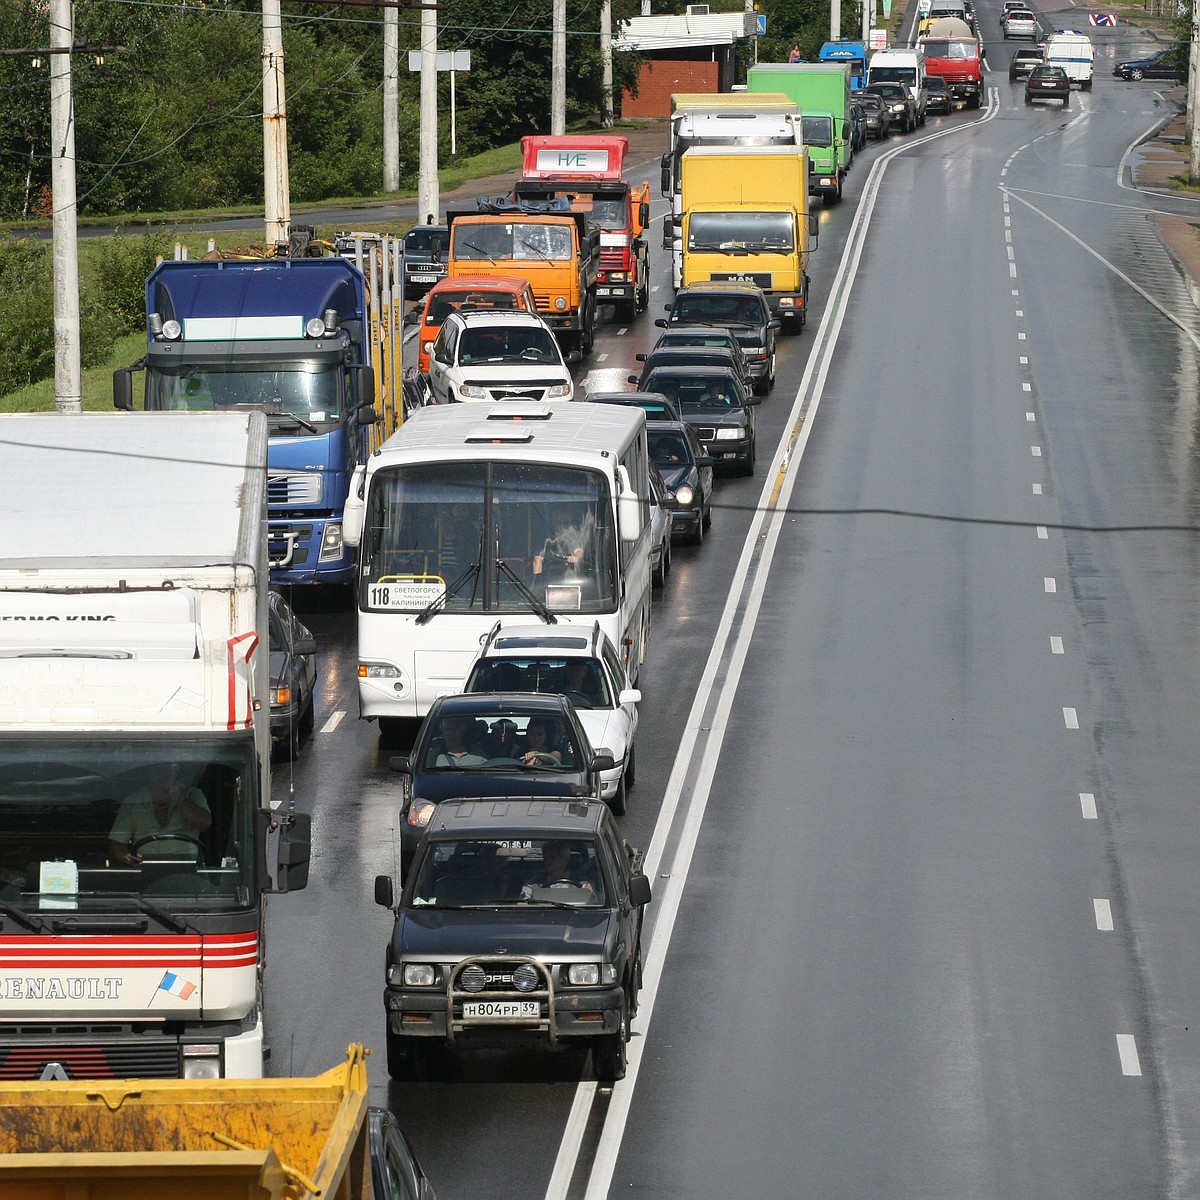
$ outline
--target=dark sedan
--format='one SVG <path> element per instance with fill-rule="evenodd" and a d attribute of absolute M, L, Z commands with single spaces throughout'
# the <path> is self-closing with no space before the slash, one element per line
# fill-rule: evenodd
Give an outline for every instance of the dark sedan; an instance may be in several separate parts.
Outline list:
<path fill-rule="evenodd" d="M 927 75 L 926 79 L 927 113 L 937 113 L 948 114 L 952 112 L 953 104 L 948 85 L 944 79 L 939 76 Z"/>
<path fill-rule="evenodd" d="M 271 696 L 270 726 L 273 744 L 290 759 L 299 754 L 302 743 L 313 731 L 316 676 L 316 645 L 312 633 L 297 619 L 282 595 L 272 590 L 268 597 L 269 665 Z"/>
<path fill-rule="evenodd" d="M 649 456 L 661 475 L 667 491 L 667 506 L 671 515 L 672 533 L 683 533 L 692 544 L 701 544 L 711 520 L 713 485 L 713 460 L 704 450 L 694 429 L 683 421 L 654 421 L 647 424 Z"/>
<path fill-rule="evenodd" d="M 1034 68 L 1026 80 L 1025 89 L 1025 104 L 1031 104 L 1040 99 L 1060 100 L 1065 109 L 1070 103 L 1070 80 L 1064 68 L 1044 64 Z"/>
<path fill-rule="evenodd" d="M 684 421 L 694 428 L 704 449 L 718 465 L 736 466 L 740 474 L 753 475 L 756 459 L 755 408 L 760 402 L 758 397 L 746 391 L 737 375 L 729 368 L 672 366 L 657 368 L 651 372 L 645 383 L 646 391 L 661 391 L 678 405 Z"/>
<path fill-rule="evenodd" d="M 903 132 L 908 133 L 917 126 L 918 118 L 916 103 L 905 84 L 887 81 L 868 84 L 865 92 L 879 96 L 886 107 L 892 127 L 897 127 Z"/>
<path fill-rule="evenodd" d="M 874 136 L 878 141 L 886 138 L 890 130 L 891 118 L 888 108 L 881 96 L 874 93 L 855 93 L 855 100 L 864 111 L 867 137 Z"/>
<path fill-rule="evenodd" d="M 1173 49 L 1162 49 L 1147 57 L 1119 62 L 1114 66 L 1113 75 L 1131 82 L 1145 79 L 1177 80 L 1182 78 L 1178 53 Z"/>
<path fill-rule="evenodd" d="M 438 803 L 453 797 L 481 798 L 515 795 L 602 798 L 600 772 L 614 769 L 613 755 L 594 753 L 573 706 L 564 696 L 516 693 L 481 693 L 439 697 L 434 701 L 416 737 L 411 755 L 390 758 L 389 767 L 407 777 L 401 809 L 401 853 L 406 858 L 413 853 Z"/>
<path fill-rule="evenodd" d="M 744 387 L 750 392 L 754 387 L 744 355 L 740 349 L 732 350 L 727 347 L 713 346 L 666 346 L 656 345 L 649 354 L 637 353 L 634 358 L 644 364 L 640 377 L 630 375 L 629 380 L 640 386 L 655 368 L 680 365 L 713 366 L 727 367 L 740 376 Z"/>
<path fill-rule="evenodd" d="M 1015 81 L 1019 78 L 1025 78 L 1038 66 L 1043 64 L 1044 58 L 1042 50 L 1036 47 L 1019 48 L 1013 54 L 1009 64 L 1008 75 L 1010 81 Z"/>

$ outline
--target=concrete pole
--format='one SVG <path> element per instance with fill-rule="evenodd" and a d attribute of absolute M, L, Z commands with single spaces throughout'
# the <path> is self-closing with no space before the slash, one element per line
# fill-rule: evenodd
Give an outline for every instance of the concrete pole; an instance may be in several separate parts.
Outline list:
<path fill-rule="evenodd" d="M 58 413 L 77 413 L 82 412 L 79 296 L 76 211 L 76 166 L 73 112 L 71 51 L 74 39 L 72 0 L 52 0 L 50 10 L 51 156 L 54 324 L 55 328 L 55 408 Z"/>
<path fill-rule="evenodd" d="M 264 154 L 265 246 L 287 245 L 290 224 L 290 187 L 286 119 L 285 83 L 280 0 L 263 0 L 263 138 Z"/>
<path fill-rule="evenodd" d="M 552 20 L 551 135 L 562 135 L 565 131 L 566 53 L 566 0 L 553 0 Z"/>
<path fill-rule="evenodd" d="M 601 125 L 604 129 L 613 127 L 614 106 L 612 56 L 612 37 L 611 0 L 601 0 L 600 13 L 600 30 L 599 45 L 602 62 L 602 92 Z"/>
<path fill-rule="evenodd" d="M 383 192 L 398 192 L 400 184 L 398 95 L 399 53 L 399 9 L 390 5 L 383 10 L 383 142 Z"/>
<path fill-rule="evenodd" d="M 1193 0 L 1187 98 L 1187 105 L 1189 140 L 1189 182 L 1195 184 L 1200 178 L 1200 110 L 1200 93 L 1197 59 L 1200 54 L 1200 0 Z"/>
<path fill-rule="evenodd" d="M 875 0 L 862 0 L 862 41 L 869 46 L 870 33 L 872 26 L 875 2 Z"/>
<path fill-rule="evenodd" d="M 829 40 L 834 41 L 838 40 L 841 36 L 840 29 L 840 0 L 830 0 L 830 31 Z"/>
<path fill-rule="evenodd" d="M 438 172 L 437 119 L 437 42 L 438 34 L 436 12 L 431 4 L 421 9 L 421 52 L 418 211 L 418 223 L 437 222 L 440 204 Z"/>

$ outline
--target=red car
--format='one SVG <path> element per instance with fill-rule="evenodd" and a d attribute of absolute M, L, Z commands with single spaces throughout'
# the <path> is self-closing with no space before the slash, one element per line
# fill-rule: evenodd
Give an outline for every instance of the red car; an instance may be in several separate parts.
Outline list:
<path fill-rule="evenodd" d="M 1050 65 L 1041 65 L 1035 67 L 1026 80 L 1025 89 L 1025 104 L 1031 104 L 1038 99 L 1048 99 L 1061 100 L 1064 108 L 1069 105 L 1070 95 L 1070 80 L 1064 68 Z"/>

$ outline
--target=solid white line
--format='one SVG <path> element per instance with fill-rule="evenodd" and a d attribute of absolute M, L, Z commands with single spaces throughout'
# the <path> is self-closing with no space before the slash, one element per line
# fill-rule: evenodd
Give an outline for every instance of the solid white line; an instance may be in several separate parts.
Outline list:
<path fill-rule="evenodd" d="M 603 1200 L 607 1195 L 625 1129 L 668 950 L 741 673 L 766 588 L 772 558 L 798 473 L 793 468 L 803 458 L 866 240 L 866 230 L 885 168 L 892 158 L 918 144 L 938 139 L 966 127 L 958 124 L 896 147 L 874 160 L 830 293 L 831 301 L 824 313 L 790 414 L 761 493 L 757 519 L 745 541 L 699 687 L 687 719 L 646 858 L 645 874 L 659 881 L 636 1030 L 642 1035 L 630 1041 L 626 1078 L 614 1085 L 586 1191 L 586 1200 Z M 666 875 L 661 872 L 662 857 L 689 779 L 692 784 L 675 854 Z M 578 1146 L 570 1150 L 565 1136 L 556 1161 L 554 1176 L 561 1179 L 560 1160 L 577 1157 Z M 736 642 L 727 650 L 740 607 L 744 609 Z M 981 120 L 991 120 L 998 114 L 994 96 Z M 693 761 L 701 735 L 706 739 L 693 776 Z M 565 1191 L 547 1190 L 546 1200 L 565 1200 Z M 717 678 L 724 669 L 720 692 L 716 692 Z M 717 708 L 708 712 L 714 696 Z"/>
<path fill-rule="evenodd" d="M 1051 636 L 1050 641 L 1051 653 L 1054 655 L 1064 655 L 1064 645 L 1063 638 L 1059 636 Z"/>
<path fill-rule="evenodd" d="M 1044 589 L 1046 593 L 1056 593 L 1056 580 L 1052 577 L 1044 577 Z"/>
<path fill-rule="evenodd" d="M 1064 707 L 1062 711 L 1066 729 L 1079 729 L 1079 724 L 1077 710 L 1073 707 Z"/>
<path fill-rule="evenodd" d="M 340 724 L 346 715 L 346 710 L 337 710 L 331 714 L 329 718 L 319 731 L 319 734 L 325 734 L 332 733 Z"/>
<path fill-rule="evenodd" d="M 546 1195 L 566 1196 L 575 1169 L 579 1148 L 582 1143 L 596 1089 L 595 1081 L 581 1081 L 576 1091 Z M 575 1149 L 569 1154 L 563 1154 L 562 1146 L 570 1146 Z"/>
<path fill-rule="evenodd" d="M 1117 1034 L 1116 1037 L 1121 1065 L 1123 1074 L 1127 1076 L 1141 1076 L 1142 1072 L 1135 1039 L 1132 1034 Z"/>
<path fill-rule="evenodd" d="M 1083 819 L 1097 820 L 1097 812 L 1094 794 L 1090 793 L 1082 792 L 1079 795 Z"/>
<path fill-rule="evenodd" d="M 1097 898 L 1093 900 L 1097 931 L 1114 931 L 1114 926 L 1110 903 L 1107 899 Z"/>

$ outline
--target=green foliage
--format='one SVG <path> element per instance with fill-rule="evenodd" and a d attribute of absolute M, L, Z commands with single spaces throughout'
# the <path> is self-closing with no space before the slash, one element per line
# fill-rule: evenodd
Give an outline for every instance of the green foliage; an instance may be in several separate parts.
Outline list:
<path fill-rule="evenodd" d="M 84 292 L 103 296 L 103 305 L 115 326 L 112 336 L 120 336 L 145 327 L 146 280 L 159 258 L 171 257 L 176 239 L 175 231 L 157 229 L 142 235 L 111 236 L 97 239 L 91 264 L 90 281 L 85 281 Z"/>
<path fill-rule="evenodd" d="M 53 374 L 54 366 L 54 333 L 51 252 L 48 244 L 6 237 L 0 240 L 0 293 L 5 296 L 6 304 L 0 307 L 0 396 Z"/>

